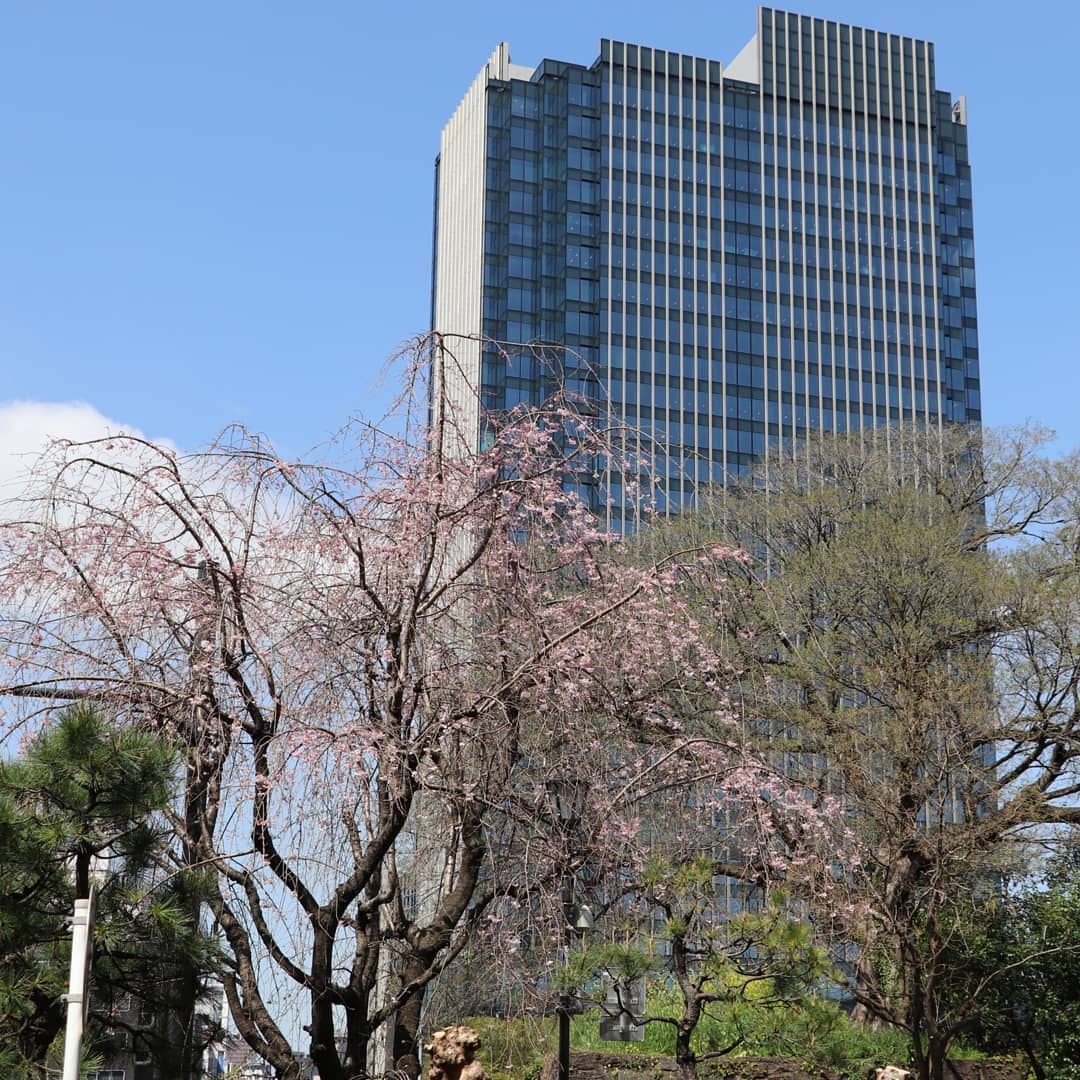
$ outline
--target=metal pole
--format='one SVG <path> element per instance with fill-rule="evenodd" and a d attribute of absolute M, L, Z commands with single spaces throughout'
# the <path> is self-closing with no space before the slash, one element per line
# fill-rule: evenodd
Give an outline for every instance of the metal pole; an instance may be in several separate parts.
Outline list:
<path fill-rule="evenodd" d="M 558 1061 L 559 1065 L 558 1080 L 569 1080 L 570 1074 L 570 999 L 567 993 L 561 992 L 558 997 L 557 1013 L 558 1021 Z M 563 939 L 562 954 L 569 963 L 569 944 L 573 891 L 573 879 L 566 875 L 561 884 L 560 893 L 563 921 Z"/>
<path fill-rule="evenodd" d="M 67 1011 L 62 1080 L 79 1080 L 79 1069 L 82 1038 L 89 995 L 88 978 L 89 936 L 92 914 L 92 899 L 75 900 L 72 927 L 72 947 L 69 980 L 69 992 L 65 996 Z"/>
<path fill-rule="evenodd" d="M 559 1080 L 569 1080 L 570 1074 L 570 1024 L 569 1001 L 567 995 L 560 994 L 557 1010 L 558 1024 L 558 1074 Z"/>

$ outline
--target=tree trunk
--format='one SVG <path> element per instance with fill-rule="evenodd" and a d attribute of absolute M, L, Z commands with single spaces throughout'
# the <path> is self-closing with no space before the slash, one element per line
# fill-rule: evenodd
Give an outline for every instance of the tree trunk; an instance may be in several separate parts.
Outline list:
<path fill-rule="evenodd" d="M 179 1051 L 176 1061 L 174 1076 L 179 1080 L 197 1080 L 202 1075 L 201 1060 L 201 1048 L 196 1037 L 198 1019 L 196 1006 L 202 982 L 200 974 L 190 962 L 184 961 L 181 966 L 179 982 L 179 992 L 176 1003 L 177 1018 L 181 1026 L 181 1046 L 175 1049 Z M 194 925 L 198 925 L 201 904 L 196 900 L 189 908 L 189 913 Z"/>
<path fill-rule="evenodd" d="M 1035 1052 L 1028 1032 L 1024 1032 L 1020 1039 L 1020 1044 L 1031 1067 L 1035 1080 L 1047 1080 L 1045 1071 L 1038 1060 Z"/>
<path fill-rule="evenodd" d="M 33 1005 L 31 1022 L 20 1030 L 17 1041 L 20 1050 L 29 1060 L 44 1061 L 48 1050 L 59 1033 L 64 1030 L 66 1019 L 66 1010 L 62 1003 L 39 990 L 35 990 L 29 995 Z"/>
<path fill-rule="evenodd" d="M 207 832 L 211 830 L 211 784 L 218 767 L 217 747 L 210 740 L 208 717 L 212 714 L 203 699 L 196 707 L 187 745 L 184 791 L 184 834 L 181 839 L 182 868 L 196 874 L 205 864 Z M 197 1003 L 203 984 L 203 975 L 192 962 L 185 960 L 181 965 L 178 994 L 174 1003 L 175 1012 L 181 1026 L 181 1045 L 174 1048 L 174 1072 L 165 1074 L 181 1080 L 197 1080 L 202 1074 L 201 1047 L 196 1045 Z M 193 928 L 199 927 L 203 906 L 202 901 L 196 893 L 187 897 L 186 912 Z"/>
<path fill-rule="evenodd" d="M 343 1064 L 343 1076 L 362 1078 L 368 1077 L 367 1068 L 370 1053 L 374 1049 L 372 1043 L 374 1033 L 369 1022 L 365 997 L 360 1005 L 347 1006 L 345 1024 L 346 1029 L 345 1048 Z"/>
<path fill-rule="evenodd" d="M 859 952 L 856 962 L 854 975 L 856 990 L 862 990 L 866 995 L 877 994 L 877 974 L 868 956 L 868 951 L 864 949 Z M 881 1025 L 881 1018 L 865 1001 L 858 997 L 850 1015 L 854 1023 L 863 1025 L 873 1030 L 879 1029 Z"/>
<path fill-rule="evenodd" d="M 696 1055 L 692 1050 L 690 1044 L 693 1031 L 693 1027 L 684 1028 L 681 1024 L 676 1030 L 676 1038 L 675 1057 L 678 1077 L 682 1080 L 696 1080 L 697 1074 L 697 1066 Z"/>
<path fill-rule="evenodd" d="M 411 1080 L 417 1080 L 420 1074 L 419 1033 L 425 987 L 412 992 L 395 1014 L 392 1048 L 392 1062 L 388 1062 L 389 1068 L 402 1070 Z M 414 956 L 408 960 L 402 970 L 402 981 L 406 983 L 423 974 L 429 964 L 423 959 Z"/>
<path fill-rule="evenodd" d="M 298 1061 L 293 1064 L 283 1066 L 275 1066 L 275 1077 L 279 1080 L 305 1080 L 304 1066 Z"/>
<path fill-rule="evenodd" d="M 930 1064 L 928 1054 L 924 1051 L 921 1031 L 917 1028 L 909 1029 L 911 1036 L 912 1051 L 916 1074 L 920 1080 L 930 1080 Z"/>
<path fill-rule="evenodd" d="M 927 1052 L 928 1074 L 929 1080 L 945 1080 L 946 1058 L 948 1047 L 946 1041 L 931 1035 L 928 1040 Z"/>

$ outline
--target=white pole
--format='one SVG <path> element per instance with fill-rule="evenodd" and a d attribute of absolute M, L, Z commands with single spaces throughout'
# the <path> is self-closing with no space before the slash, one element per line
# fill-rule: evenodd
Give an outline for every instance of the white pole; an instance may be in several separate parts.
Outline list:
<path fill-rule="evenodd" d="M 72 946 L 69 981 L 69 991 L 65 998 L 67 1005 L 67 1017 L 62 1080 L 79 1080 L 79 1069 L 82 1037 L 89 994 L 88 975 L 90 954 L 89 945 L 93 900 L 94 899 L 75 900 L 72 928 Z"/>

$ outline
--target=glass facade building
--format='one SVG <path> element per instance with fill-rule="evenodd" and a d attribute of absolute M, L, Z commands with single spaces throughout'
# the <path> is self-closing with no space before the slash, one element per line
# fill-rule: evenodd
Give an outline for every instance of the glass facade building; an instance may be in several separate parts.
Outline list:
<path fill-rule="evenodd" d="M 605 39 L 591 66 L 545 59 L 535 70 L 513 65 L 506 44 L 496 49 L 443 132 L 437 161 L 432 322 L 454 352 L 456 390 L 479 442 L 482 424 L 472 396 L 495 411 L 544 396 L 556 378 L 643 433 L 654 449 L 650 466 L 661 505 L 675 511 L 702 485 L 722 482 L 810 430 L 845 432 L 882 424 L 890 434 L 908 426 L 980 421 L 980 405 L 971 187 L 965 102 L 937 88 L 932 43 L 762 7 L 753 38 L 731 63 Z M 616 529 L 626 527 L 621 479 L 612 476 L 592 493 Z"/>

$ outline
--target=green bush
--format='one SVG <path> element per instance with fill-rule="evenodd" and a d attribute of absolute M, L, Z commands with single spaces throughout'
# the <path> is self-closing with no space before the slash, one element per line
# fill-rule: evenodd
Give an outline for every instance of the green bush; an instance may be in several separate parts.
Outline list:
<path fill-rule="evenodd" d="M 699 1054 L 721 1051 L 742 1037 L 730 1056 L 782 1057 L 826 1068 L 847 1080 L 862 1080 L 870 1068 L 887 1062 L 901 1064 L 908 1060 L 909 1044 L 902 1031 L 876 1030 L 854 1024 L 832 1000 L 810 997 L 799 1004 L 780 1009 L 763 1007 L 750 1000 L 705 1015 L 695 1033 L 694 1050 Z M 461 1021 L 477 1029 L 483 1042 L 479 1055 L 490 1080 L 536 1080 L 545 1055 L 557 1052 L 557 1023 L 554 1017 L 501 1020 L 488 1017 L 474 1017 Z M 668 1056 L 674 1053 L 674 1027 L 655 1021 L 646 1025 L 644 1042 L 618 1044 L 599 1039 L 600 1011 L 589 1011 L 571 1018 L 571 1049 Z M 648 1010 L 650 1017 L 676 1017 L 679 1007 L 678 993 L 671 988 L 658 988 L 649 993 Z"/>
<path fill-rule="evenodd" d="M 557 1050 L 557 1023 L 554 1017 L 537 1018 L 529 1016 L 508 1020 L 482 1016 L 466 1018 L 460 1022 L 475 1029 L 481 1038 L 481 1046 L 477 1055 L 483 1066 L 488 1080 L 534 1080 L 539 1076 L 544 1056 Z"/>

